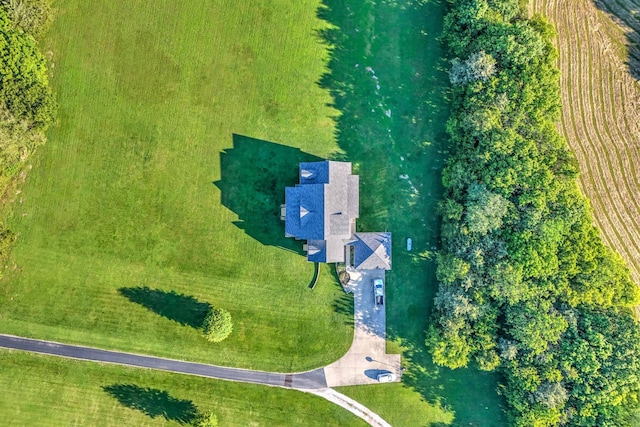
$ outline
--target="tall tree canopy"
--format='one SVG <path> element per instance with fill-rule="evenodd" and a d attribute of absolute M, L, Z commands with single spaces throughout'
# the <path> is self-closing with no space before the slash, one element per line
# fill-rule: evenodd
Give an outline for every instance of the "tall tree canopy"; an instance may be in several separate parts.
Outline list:
<path fill-rule="evenodd" d="M 35 128 L 41 128 L 50 123 L 52 116 L 52 109 L 53 103 L 49 87 L 45 60 L 39 50 L 35 39 L 29 34 L 14 26 L 4 9 L 0 7 L 0 99 L 17 119 L 28 120 Z"/>
<path fill-rule="evenodd" d="M 439 207 L 443 218 L 437 276 L 441 286 L 435 300 L 435 318 L 426 340 L 436 363 L 455 368 L 473 363 L 485 370 L 499 369 L 505 376 L 504 393 L 515 426 L 606 426 L 623 425 L 629 406 L 637 404 L 640 386 L 640 330 L 630 309 L 639 302 L 639 293 L 620 257 L 603 244 L 598 231 L 593 227 L 589 205 L 577 186 L 577 162 L 554 126 L 560 111 L 559 78 L 554 63 L 557 54 L 552 44 L 554 29 L 539 16 L 528 19 L 518 0 L 455 0 L 445 21 L 444 37 L 452 57 L 452 114 L 447 126 L 454 152 L 443 172 L 445 195 Z"/>
<path fill-rule="evenodd" d="M 21 170 L 23 170 L 30 155 L 36 148 L 45 142 L 45 131 L 53 119 L 54 102 L 49 86 L 45 59 L 39 50 L 31 31 L 43 31 L 44 21 L 48 19 L 48 0 L 0 0 L 0 195 L 4 195 Z M 0 222 L 0 259 L 6 256 L 10 245 L 15 239 L 15 235 Z"/>

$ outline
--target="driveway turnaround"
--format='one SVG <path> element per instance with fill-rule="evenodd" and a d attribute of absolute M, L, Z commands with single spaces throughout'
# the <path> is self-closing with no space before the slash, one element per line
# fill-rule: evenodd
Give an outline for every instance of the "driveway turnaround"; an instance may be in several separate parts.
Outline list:
<path fill-rule="evenodd" d="M 352 345 L 347 353 L 337 361 L 325 367 L 324 370 L 328 387 L 369 384 L 377 383 L 377 374 L 389 372 L 396 374 L 396 381 L 400 381 L 401 373 L 401 356 L 397 354 L 386 354 L 386 326 L 385 305 L 377 307 L 374 300 L 372 281 L 376 278 L 385 279 L 385 270 L 353 270 L 349 272 L 351 279 L 347 287 L 354 295 L 354 337 Z"/>
<path fill-rule="evenodd" d="M 384 270 L 365 270 L 349 272 L 352 278 L 347 288 L 354 293 L 354 339 L 351 347 L 345 355 L 337 361 L 323 368 L 301 373 L 274 373 L 224 367 L 94 348 L 0 334 L 0 348 L 19 350 L 89 361 L 124 365 L 205 377 L 295 389 L 322 397 L 344 408 L 364 420 L 373 427 L 391 427 L 382 418 L 364 406 L 344 395 L 335 391 L 329 387 L 377 383 L 377 374 L 385 372 L 395 373 L 399 382 L 401 375 L 400 354 L 386 354 L 386 327 L 385 306 L 376 307 L 373 294 L 372 281 L 375 277 L 384 279 Z"/>
<path fill-rule="evenodd" d="M 80 346 L 64 344 L 0 334 L 0 347 L 97 362 L 109 363 L 167 371 L 205 377 L 298 389 L 302 390 L 323 388 L 327 387 L 324 373 L 322 368 L 307 372 L 290 374 L 265 372 L 224 367 L 128 353 L 112 351 Z"/>
<path fill-rule="evenodd" d="M 327 387 L 325 376 L 322 368 L 307 372 L 291 374 L 272 373 L 231 368 L 182 361 L 99 349 L 19 337 L 10 335 L 0 334 L 0 348 L 12 349 L 95 362 L 109 363 L 153 369 L 212 378 L 290 388 L 316 395 L 342 407 L 365 421 L 373 427 L 390 427 L 390 425 L 374 412 L 350 398 Z"/>

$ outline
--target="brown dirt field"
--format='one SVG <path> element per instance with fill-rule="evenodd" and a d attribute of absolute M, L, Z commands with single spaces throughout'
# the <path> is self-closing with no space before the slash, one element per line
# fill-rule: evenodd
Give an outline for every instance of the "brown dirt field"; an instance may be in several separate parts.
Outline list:
<path fill-rule="evenodd" d="M 554 25 L 558 33 L 557 44 L 559 51 L 558 65 L 561 71 L 562 117 L 558 127 L 577 156 L 581 171 L 580 181 L 581 189 L 591 201 L 595 221 L 606 243 L 622 255 L 629 267 L 634 281 L 640 285 L 640 84 L 632 75 L 638 56 L 637 47 L 631 44 L 640 35 L 639 0 L 612 0 L 600 9 L 590 0 L 531 0 L 531 11 L 545 15 Z"/>

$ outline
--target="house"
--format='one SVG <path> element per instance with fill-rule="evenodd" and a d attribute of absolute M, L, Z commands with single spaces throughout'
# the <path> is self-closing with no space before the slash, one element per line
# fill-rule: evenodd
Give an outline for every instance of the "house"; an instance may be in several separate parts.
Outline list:
<path fill-rule="evenodd" d="M 299 185 L 285 188 L 285 203 L 281 208 L 281 217 L 285 222 L 285 236 L 307 241 L 303 246 L 307 253 L 307 260 L 311 262 L 344 263 L 357 269 L 391 269 L 391 233 L 356 233 L 356 221 L 359 216 L 359 176 L 352 174 L 351 162 L 322 161 L 316 162 L 299 163 Z"/>

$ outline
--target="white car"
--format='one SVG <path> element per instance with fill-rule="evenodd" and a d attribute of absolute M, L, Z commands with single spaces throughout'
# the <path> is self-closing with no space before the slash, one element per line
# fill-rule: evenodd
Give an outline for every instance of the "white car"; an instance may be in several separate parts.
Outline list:
<path fill-rule="evenodd" d="M 381 383 L 390 382 L 392 382 L 396 380 L 396 375 L 390 372 L 384 372 L 386 373 L 381 373 L 377 375 L 377 381 Z"/>

